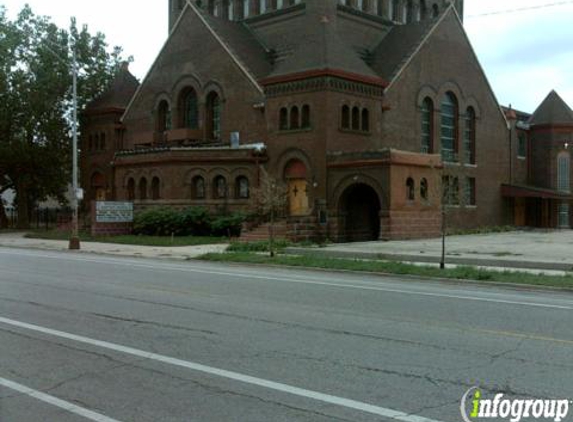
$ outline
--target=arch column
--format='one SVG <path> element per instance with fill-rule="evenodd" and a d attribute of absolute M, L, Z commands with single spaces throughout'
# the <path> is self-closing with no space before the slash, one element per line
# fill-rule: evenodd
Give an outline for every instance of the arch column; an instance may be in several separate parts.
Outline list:
<path fill-rule="evenodd" d="M 255 16 L 260 15 L 261 11 L 260 10 L 260 0 L 248 0 L 250 3 L 249 10 L 249 17 L 251 16 Z"/>

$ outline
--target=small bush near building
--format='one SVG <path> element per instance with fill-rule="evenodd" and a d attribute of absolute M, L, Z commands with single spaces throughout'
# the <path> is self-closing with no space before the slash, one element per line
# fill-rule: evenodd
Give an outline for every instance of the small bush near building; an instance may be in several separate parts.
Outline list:
<path fill-rule="evenodd" d="M 236 237 L 240 236 L 241 231 L 243 223 L 245 220 L 245 215 L 238 213 L 229 215 L 216 217 L 213 221 L 211 226 L 212 230 L 212 235 L 217 236 Z"/>
<path fill-rule="evenodd" d="M 186 233 L 186 235 L 201 236 L 207 236 L 211 234 L 212 228 L 213 217 L 206 208 L 199 207 L 191 207 L 180 211 L 181 223 L 182 227 Z"/>
<path fill-rule="evenodd" d="M 172 208 L 164 207 L 159 208 L 154 208 L 145 210 L 135 215 L 134 220 L 134 233 L 137 234 L 155 236 L 169 236 L 173 234 L 177 236 L 183 235 L 180 213 Z"/>
<path fill-rule="evenodd" d="M 148 209 L 136 214 L 134 220 L 134 234 L 156 236 L 216 236 L 239 237 L 242 225 L 245 220 L 245 216 L 241 213 L 237 213 L 226 215 L 212 215 L 204 208 L 199 207 L 187 208 L 183 210 L 178 210 L 166 207 Z"/>

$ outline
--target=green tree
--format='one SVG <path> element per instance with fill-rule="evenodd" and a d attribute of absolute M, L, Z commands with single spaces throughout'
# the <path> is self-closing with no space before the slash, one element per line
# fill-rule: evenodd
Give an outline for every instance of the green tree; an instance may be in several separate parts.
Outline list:
<path fill-rule="evenodd" d="M 14 21 L 8 20 L 5 8 L 0 5 L 0 193 L 8 189 L 15 189 L 19 228 L 26 228 L 29 224 L 29 214 L 34 205 L 50 196 L 63 200 L 71 173 L 72 57 L 70 53 L 74 48 L 77 56 L 78 82 L 78 107 L 80 111 L 105 90 L 120 66 L 122 51 L 118 46 L 110 50 L 102 33 L 91 35 L 85 25 L 80 30 L 74 18 L 68 30 L 59 28 L 47 17 L 35 15 L 29 6 L 25 6 Z"/>

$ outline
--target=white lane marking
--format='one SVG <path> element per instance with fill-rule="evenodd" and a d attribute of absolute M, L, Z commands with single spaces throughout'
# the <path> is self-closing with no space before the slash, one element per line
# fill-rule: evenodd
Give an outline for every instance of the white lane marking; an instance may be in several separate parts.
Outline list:
<path fill-rule="evenodd" d="M 409 295 L 453 299 L 480 302 L 485 302 L 509 305 L 534 307 L 564 310 L 573 310 L 573 305 L 561 305 L 533 302 L 528 302 L 513 300 L 469 296 L 427 292 L 384 287 L 370 285 L 363 281 L 354 281 L 350 284 L 342 280 L 335 282 L 327 282 L 303 276 L 275 277 L 250 273 L 229 272 L 207 269 L 202 269 L 191 266 L 168 265 L 160 263 L 153 265 L 130 261 L 128 262 L 112 259 L 104 259 L 116 265 L 156 270 L 166 269 L 174 271 L 205 274 L 226 276 L 236 278 L 244 278 L 249 279 L 279 281 L 302 284 L 366 290 Z M 102 263 L 102 260 L 83 258 L 78 258 L 64 257 L 67 259 L 73 261 L 96 263 Z M 16 254 L 45 258 L 62 260 L 61 256 L 34 254 Z M 0 250 L 0 254 L 9 254 L 11 253 Z M 336 277 L 331 280 L 337 281 Z"/>
<path fill-rule="evenodd" d="M 78 406 L 39 391 L 0 377 L 0 385 L 13 390 L 24 394 L 49 404 L 63 409 L 69 412 L 83 417 L 90 420 L 98 422 L 120 422 L 116 420 Z"/>
<path fill-rule="evenodd" d="M 322 393 L 277 382 L 200 364 L 125 346 L 94 339 L 65 332 L 22 322 L 6 318 L 0 316 L 0 323 L 70 340 L 110 350 L 175 366 L 181 367 L 215 376 L 261 387 L 301 397 L 331 404 L 406 422 L 441 422 L 436 420 L 409 414 L 395 410 L 377 406 L 362 402 Z"/>

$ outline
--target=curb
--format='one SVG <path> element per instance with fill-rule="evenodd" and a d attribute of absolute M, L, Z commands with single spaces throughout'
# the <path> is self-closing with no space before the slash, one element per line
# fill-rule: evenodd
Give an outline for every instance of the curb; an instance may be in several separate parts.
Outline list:
<path fill-rule="evenodd" d="M 285 254 L 291 255 L 320 256 L 328 258 L 347 259 L 383 260 L 416 263 L 439 264 L 440 257 L 433 255 L 423 256 L 403 254 L 374 253 L 368 252 L 356 252 L 333 250 L 328 250 L 328 248 L 312 248 L 289 247 L 285 249 Z M 511 269 L 515 269 L 547 271 L 562 271 L 569 272 L 573 271 L 573 265 L 569 263 L 565 263 L 526 261 L 516 261 L 493 259 L 460 258 L 458 257 L 446 256 L 446 263 L 451 264 L 467 266 L 494 267 Z"/>
<path fill-rule="evenodd" d="M 238 267 L 240 266 L 259 267 L 302 270 L 307 271 L 325 273 L 337 273 L 357 275 L 366 275 L 384 278 L 393 278 L 397 281 L 425 281 L 438 282 L 453 285 L 467 285 L 487 287 L 500 287 L 508 290 L 527 291 L 544 291 L 565 292 L 573 294 L 573 287 L 565 287 L 511 283 L 507 283 L 495 281 L 483 281 L 471 279 L 463 279 L 432 277 L 407 274 L 400 274 L 380 272 L 363 271 L 359 271 L 339 269 L 331 269 L 281 264 L 275 264 L 225 261 L 226 265 Z M 205 260 L 199 257 L 189 259 L 192 261 L 199 261 L 203 262 L 218 263 L 216 261 Z M 332 258 L 335 259 L 345 259 L 343 258 Z"/>

